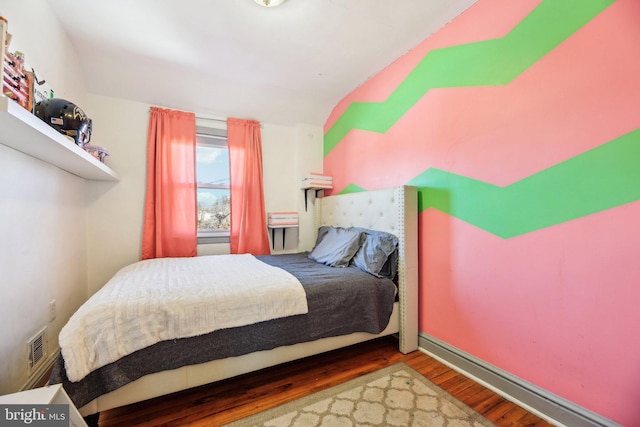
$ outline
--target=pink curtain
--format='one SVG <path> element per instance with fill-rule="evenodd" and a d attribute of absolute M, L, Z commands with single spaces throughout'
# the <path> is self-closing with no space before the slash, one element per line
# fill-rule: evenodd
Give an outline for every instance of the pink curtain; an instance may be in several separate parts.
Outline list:
<path fill-rule="evenodd" d="M 195 172 L 195 145 L 196 133 L 195 114 L 152 107 L 150 114 L 147 148 L 147 180 L 142 244 L 142 259 L 169 257 L 187 257 L 196 255 L 197 245 L 196 181 Z"/>
<path fill-rule="evenodd" d="M 229 151 L 231 195 L 231 221 L 230 244 L 232 254 L 243 253 L 249 253 L 255 255 L 270 254 L 269 245 L 266 227 L 266 219 L 263 189 L 263 177 L 260 122 L 230 118 L 227 121 L 227 135 Z"/>

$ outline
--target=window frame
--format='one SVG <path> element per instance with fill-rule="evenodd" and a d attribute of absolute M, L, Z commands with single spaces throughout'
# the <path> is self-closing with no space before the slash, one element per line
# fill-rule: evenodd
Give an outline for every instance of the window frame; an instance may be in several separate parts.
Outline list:
<path fill-rule="evenodd" d="M 196 126 L 196 146 L 207 146 L 224 147 L 228 149 L 227 136 L 227 131 L 228 130 L 204 126 Z M 201 231 L 197 230 L 197 244 L 221 244 L 230 242 L 230 230 L 210 231 Z M 208 189 L 226 189 L 230 190 L 230 186 L 210 184 L 204 185 L 200 185 L 196 181 L 196 191 L 201 188 Z M 224 139 L 225 143 L 224 144 L 216 143 L 203 143 L 200 139 L 206 139 L 209 138 L 217 140 Z M 196 196 L 196 206 L 198 201 L 197 194 Z"/>

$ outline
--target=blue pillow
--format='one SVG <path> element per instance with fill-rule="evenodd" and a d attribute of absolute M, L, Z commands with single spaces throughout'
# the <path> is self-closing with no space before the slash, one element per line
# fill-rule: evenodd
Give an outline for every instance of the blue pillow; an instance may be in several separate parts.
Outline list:
<path fill-rule="evenodd" d="M 363 233 L 365 238 L 360 248 L 352 260 L 352 264 L 361 270 L 369 273 L 377 277 L 384 277 L 392 279 L 395 277 L 397 271 L 398 255 L 398 239 L 392 234 L 378 231 L 359 228 L 350 228 L 354 231 Z"/>
<path fill-rule="evenodd" d="M 363 234 L 359 231 L 350 229 L 330 227 L 324 227 L 319 228 L 316 245 L 308 257 L 316 262 L 335 267 L 346 267 L 360 247 L 361 241 Z"/>

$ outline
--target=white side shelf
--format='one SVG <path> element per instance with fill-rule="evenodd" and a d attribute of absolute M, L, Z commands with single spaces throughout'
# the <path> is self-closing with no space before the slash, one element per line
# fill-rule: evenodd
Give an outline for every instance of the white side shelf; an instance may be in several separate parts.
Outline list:
<path fill-rule="evenodd" d="M 298 228 L 300 224 L 296 224 L 294 225 L 270 225 L 266 226 L 270 229 L 271 229 L 272 239 L 272 249 L 276 250 L 275 249 L 275 230 L 278 229 L 282 229 L 282 249 L 286 248 L 285 247 L 285 237 L 286 229 L 289 228 Z"/>
<path fill-rule="evenodd" d="M 64 404 L 69 405 L 69 426 L 76 427 L 87 427 L 86 423 L 60 384 L 47 386 L 24 391 L 8 395 L 0 396 L 0 404 L 4 405 L 8 404 L 19 405 L 35 405 Z"/>
<path fill-rule="evenodd" d="M 309 210 L 308 209 L 308 191 L 315 191 L 315 193 L 316 199 L 320 190 L 333 189 L 333 186 L 328 184 L 326 185 L 305 185 L 304 182 L 301 188 L 303 191 L 304 189 L 305 203 L 305 211 Z"/>
<path fill-rule="evenodd" d="M 118 181 L 118 176 L 114 171 L 38 118 L 5 96 L 0 95 L 0 143 L 55 166 L 70 173 L 89 180 Z"/>

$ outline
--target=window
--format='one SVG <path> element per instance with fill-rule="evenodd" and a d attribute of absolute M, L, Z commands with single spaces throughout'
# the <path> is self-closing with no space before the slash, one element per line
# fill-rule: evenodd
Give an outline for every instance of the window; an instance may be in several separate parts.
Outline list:
<path fill-rule="evenodd" d="M 202 127 L 198 126 L 196 136 L 196 170 L 197 192 L 198 238 L 198 243 L 228 243 L 230 230 L 230 186 L 229 159 L 226 130 Z"/>

